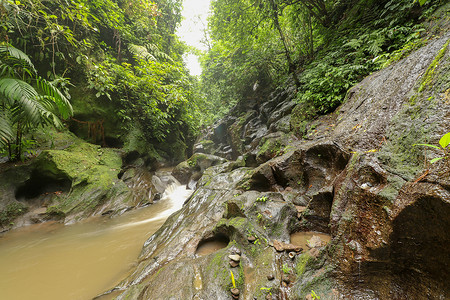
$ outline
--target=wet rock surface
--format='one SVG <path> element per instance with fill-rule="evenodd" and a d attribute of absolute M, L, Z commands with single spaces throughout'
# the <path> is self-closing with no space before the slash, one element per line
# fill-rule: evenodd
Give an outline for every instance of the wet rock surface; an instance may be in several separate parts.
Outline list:
<path fill-rule="evenodd" d="M 345 102 L 335 114 L 319 118 L 301 134 L 305 139 L 286 132 L 282 124 L 293 123 L 289 121 L 296 106 L 292 99 L 292 91 L 276 92 L 261 106 L 247 104 L 246 110 L 237 111 L 214 125 L 198 143 L 194 151 L 216 155 L 233 161 L 210 160 L 205 169 L 196 164 L 201 174 L 195 175 L 194 162 L 177 168 L 184 181 L 198 180 L 196 190 L 182 209 L 170 217 L 160 230 L 145 243 L 136 268 L 114 290 L 119 299 L 230 299 L 233 286 L 230 271 L 234 276 L 240 299 L 298 299 L 313 298 L 312 291 L 323 299 L 442 299 L 450 297 L 448 283 L 449 251 L 446 246 L 449 242 L 450 183 L 447 176 L 442 176 L 443 164 L 432 165 L 427 176 L 421 176 L 425 170 L 420 163 L 424 153 L 411 145 L 427 141 L 434 143 L 448 130 L 450 115 L 446 85 L 435 79 L 448 73 L 449 50 L 445 45 L 449 38 L 448 32 L 401 61 L 368 77 L 350 91 Z M 331 235 L 331 242 L 312 235 L 302 253 L 295 245 L 289 246 L 291 233 L 310 231 Z M 226 246 L 202 256 L 196 254 L 199 244 L 219 236 L 225 236 L 228 242 Z M 420 88 L 424 81 L 422 76 L 441 50 L 445 51 L 428 86 Z M 166 289 L 165 282 L 170 282 L 178 289 Z M 436 155 L 429 152 L 428 160 Z"/>

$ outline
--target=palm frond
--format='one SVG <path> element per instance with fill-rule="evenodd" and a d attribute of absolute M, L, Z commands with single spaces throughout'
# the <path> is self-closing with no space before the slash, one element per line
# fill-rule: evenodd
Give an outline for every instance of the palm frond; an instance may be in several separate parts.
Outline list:
<path fill-rule="evenodd" d="M 40 77 L 37 80 L 37 85 L 40 90 L 42 90 L 43 94 L 47 97 L 51 97 L 55 104 L 61 116 L 65 119 L 73 115 L 73 109 L 69 101 L 63 93 L 50 82 Z"/>
<path fill-rule="evenodd" d="M 129 51 L 136 57 L 140 59 L 155 61 L 156 61 L 156 58 L 150 53 L 147 50 L 144 46 L 134 45 L 136 44 L 130 44 L 128 47 Z"/>
<path fill-rule="evenodd" d="M 31 61 L 29 57 L 25 53 L 9 44 L 5 43 L 1 43 L 0 46 L 0 54 L 5 54 L 9 56 L 9 57 L 25 63 L 35 74 L 36 70 L 33 63 Z"/>
<path fill-rule="evenodd" d="M 0 110 L 0 146 L 4 146 L 5 145 L 12 140 L 14 135 L 13 130 L 11 123 L 11 119 L 9 113 L 5 111 Z"/>
<path fill-rule="evenodd" d="M 39 96 L 35 89 L 27 83 L 21 80 L 14 78 L 4 78 L 0 80 L 0 95 L 4 97 L 0 97 L 0 101 L 3 100 L 8 105 L 13 106 L 17 105 L 24 111 L 26 115 L 32 123 L 39 123 L 40 111 L 45 110 L 40 104 L 37 100 Z"/>
<path fill-rule="evenodd" d="M 156 44 L 147 43 L 145 46 L 149 53 L 150 53 L 155 57 L 161 60 L 165 60 L 171 62 L 173 62 L 173 59 L 169 55 L 164 52 L 160 50 Z"/>

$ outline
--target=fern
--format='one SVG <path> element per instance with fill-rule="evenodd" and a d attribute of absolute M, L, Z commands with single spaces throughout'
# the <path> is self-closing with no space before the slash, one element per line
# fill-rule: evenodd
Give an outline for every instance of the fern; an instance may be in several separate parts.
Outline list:
<path fill-rule="evenodd" d="M 129 51 L 136 57 L 140 59 L 148 60 L 152 61 L 156 61 L 156 58 L 150 53 L 149 53 L 147 49 L 143 46 L 132 44 L 131 43 L 128 47 Z"/>
<path fill-rule="evenodd" d="M 2 56 L 6 56 L 7 59 L 12 59 L 23 63 L 28 67 L 35 73 L 36 73 L 36 69 L 35 69 L 34 65 L 26 54 L 20 50 L 5 43 L 1 43 L 0 46 L 0 55 Z"/>
<path fill-rule="evenodd" d="M 0 146 L 13 145 L 16 153 L 9 152 L 11 159 L 19 159 L 22 155 L 22 141 L 23 133 L 33 127 L 41 125 L 50 124 L 57 127 L 62 127 L 62 124 L 56 113 L 59 113 L 64 118 L 71 116 L 73 111 L 67 97 L 56 87 L 50 82 L 40 77 L 35 76 L 36 72 L 31 61 L 25 53 L 9 45 L 2 44 L 0 47 L 0 68 L 1 72 L 0 83 Z M 21 80 L 14 75 L 19 73 L 21 74 Z M 30 84 L 35 83 L 36 88 Z"/>
<path fill-rule="evenodd" d="M 350 41 L 345 44 L 344 43 L 344 47 L 349 47 L 355 50 L 359 49 L 361 47 L 362 43 L 363 42 L 359 39 L 351 39 Z"/>
<path fill-rule="evenodd" d="M 10 114 L 6 111 L 1 111 L 0 109 L 0 146 L 4 146 L 5 145 L 12 140 L 14 133 L 11 122 L 11 118 Z"/>
<path fill-rule="evenodd" d="M 156 44 L 147 44 L 143 46 L 132 44 L 131 43 L 128 47 L 129 51 L 136 57 L 139 59 L 141 59 L 149 61 L 160 61 L 165 60 L 173 63 L 173 59 L 168 55 L 160 50 L 159 49 Z"/>
<path fill-rule="evenodd" d="M 37 84 L 38 88 L 42 90 L 43 94 L 51 98 L 56 105 L 59 113 L 60 113 L 63 119 L 67 118 L 73 114 L 73 109 L 68 99 L 62 94 L 60 90 L 55 87 L 52 82 L 50 82 L 40 77 L 37 80 Z"/>

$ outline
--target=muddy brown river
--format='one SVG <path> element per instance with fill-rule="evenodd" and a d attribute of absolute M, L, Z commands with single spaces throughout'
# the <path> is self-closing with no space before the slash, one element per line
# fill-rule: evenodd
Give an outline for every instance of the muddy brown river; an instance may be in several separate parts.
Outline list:
<path fill-rule="evenodd" d="M 119 283 L 124 276 L 134 265 L 145 241 L 162 225 L 169 215 L 181 208 L 191 191 L 182 186 L 170 186 L 162 199 L 156 203 L 148 207 L 133 211 L 112 219 L 103 217 L 92 218 L 78 224 L 67 226 L 55 223 L 47 223 L 29 226 L 8 232 L 0 237 L 0 299 L 16 300 L 32 299 L 37 300 L 90 299 Z"/>

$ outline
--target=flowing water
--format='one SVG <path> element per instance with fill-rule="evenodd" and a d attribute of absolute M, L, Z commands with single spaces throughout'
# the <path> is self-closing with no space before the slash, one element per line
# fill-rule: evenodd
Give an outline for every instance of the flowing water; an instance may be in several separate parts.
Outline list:
<path fill-rule="evenodd" d="M 165 194 L 161 200 L 151 206 L 130 212 L 118 217 L 111 219 L 103 217 L 92 218 L 82 223 L 66 226 L 56 223 L 46 223 L 25 227 L 0 236 L 0 299 L 16 300 L 31 299 L 37 300 L 44 299 L 90 299 L 117 284 L 135 263 L 145 241 L 162 225 L 169 215 L 181 208 L 184 202 L 191 192 L 183 186 L 168 186 Z"/>

